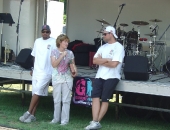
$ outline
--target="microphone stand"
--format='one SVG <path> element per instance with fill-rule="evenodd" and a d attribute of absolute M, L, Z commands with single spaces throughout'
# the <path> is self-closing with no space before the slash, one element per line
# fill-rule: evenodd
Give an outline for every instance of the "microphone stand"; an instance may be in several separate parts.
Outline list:
<path fill-rule="evenodd" d="M 114 24 L 114 28 L 116 29 L 116 27 L 117 21 L 122 10 L 124 5 L 122 5 L 118 15 L 116 20 Z"/>
<path fill-rule="evenodd" d="M 152 31 L 153 33 L 154 31 L 156 37 L 157 34 L 157 30 L 155 29 L 159 26 L 155 23 L 155 25 L 156 25 Z"/>
<path fill-rule="evenodd" d="M 18 23 L 16 27 L 17 38 L 16 47 L 16 58 L 18 54 L 18 48 L 19 34 L 19 25 L 20 15 L 22 2 L 25 0 L 21 0 L 20 5 L 19 14 L 18 19 Z"/>
<path fill-rule="evenodd" d="M 170 25 L 169 25 L 164 32 L 159 39 L 160 40 L 161 40 L 166 31 L 169 29 Z"/>

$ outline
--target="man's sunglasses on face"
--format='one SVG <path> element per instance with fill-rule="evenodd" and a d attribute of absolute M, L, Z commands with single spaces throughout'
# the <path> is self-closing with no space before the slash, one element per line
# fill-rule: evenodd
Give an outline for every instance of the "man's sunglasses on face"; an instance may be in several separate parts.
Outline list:
<path fill-rule="evenodd" d="M 106 33 L 104 33 L 101 35 L 106 36 L 108 34 L 110 34 L 110 32 Z"/>

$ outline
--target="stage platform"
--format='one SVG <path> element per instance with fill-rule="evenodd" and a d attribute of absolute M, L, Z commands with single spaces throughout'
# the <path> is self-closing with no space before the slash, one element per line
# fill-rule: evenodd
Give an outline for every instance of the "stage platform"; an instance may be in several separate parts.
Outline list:
<path fill-rule="evenodd" d="M 122 79 L 119 83 L 116 88 L 117 91 L 124 92 L 129 92 L 138 93 L 155 95 L 164 96 L 169 96 L 170 98 L 170 78 L 167 74 L 161 73 L 153 75 L 151 73 L 149 80 L 147 81 L 135 81 L 125 80 L 123 74 L 122 75 Z M 0 69 L 0 77 L 14 80 L 31 81 L 30 71 L 15 65 L 8 65 L 2 66 L 1 64 Z M 78 66 L 77 65 L 78 71 L 78 77 L 83 77 L 94 78 L 96 74 L 97 70 L 95 69 L 91 69 L 90 67 Z M 0 81 L 1 82 L 3 82 L 4 81 Z"/>

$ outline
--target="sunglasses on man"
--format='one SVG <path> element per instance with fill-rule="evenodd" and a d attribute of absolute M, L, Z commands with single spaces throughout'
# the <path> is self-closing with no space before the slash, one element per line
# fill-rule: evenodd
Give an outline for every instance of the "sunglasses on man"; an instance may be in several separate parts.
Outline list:
<path fill-rule="evenodd" d="M 51 32 L 49 31 L 42 31 L 42 33 L 50 34 L 49 33 Z"/>
<path fill-rule="evenodd" d="M 103 36 L 107 36 L 105 35 L 110 34 L 110 32 L 106 33 L 102 33 Z"/>

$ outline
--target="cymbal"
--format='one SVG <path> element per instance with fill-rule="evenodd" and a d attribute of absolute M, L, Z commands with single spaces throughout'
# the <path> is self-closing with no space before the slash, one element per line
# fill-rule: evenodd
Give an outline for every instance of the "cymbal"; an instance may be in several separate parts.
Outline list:
<path fill-rule="evenodd" d="M 151 33 L 149 34 L 145 34 L 146 36 L 150 36 L 151 37 L 155 36 L 155 34 Z"/>
<path fill-rule="evenodd" d="M 153 19 L 148 21 L 155 22 L 162 22 L 162 20 L 157 19 Z"/>
<path fill-rule="evenodd" d="M 111 24 L 107 22 L 103 19 L 100 20 L 96 19 L 98 21 L 104 24 L 110 25 Z"/>
<path fill-rule="evenodd" d="M 128 24 L 122 23 L 119 25 L 124 27 L 129 25 Z"/>
<path fill-rule="evenodd" d="M 133 21 L 132 24 L 139 25 L 148 25 L 150 23 L 143 21 Z"/>

